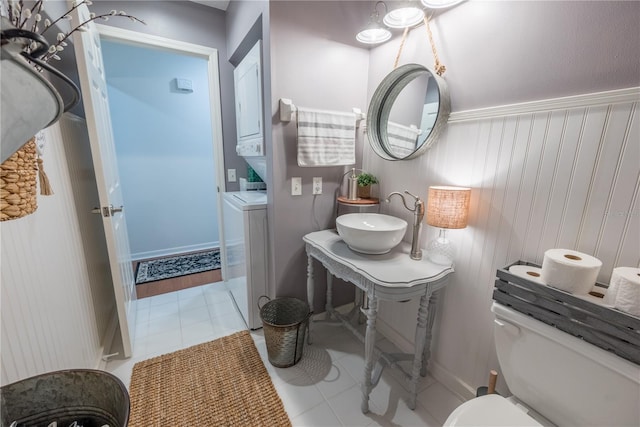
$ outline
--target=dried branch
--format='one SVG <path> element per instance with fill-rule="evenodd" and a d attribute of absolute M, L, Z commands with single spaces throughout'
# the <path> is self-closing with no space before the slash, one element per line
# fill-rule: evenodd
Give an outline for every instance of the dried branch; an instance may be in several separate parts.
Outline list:
<path fill-rule="evenodd" d="M 40 24 L 42 20 L 41 12 L 44 4 L 44 0 L 37 0 L 33 6 L 34 9 L 24 8 L 23 0 L 1 0 L 6 6 L 9 21 L 17 28 L 22 29 L 30 23 L 30 31 L 37 34 L 43 35 L 60 21 L 64 19 L 71 19 L 71 14 L 82 5 L 91 6 L 92 0 L 76 0 L 71 7 L 66 13 L 54 20 L 45 19 L 43 23 L 44 27 L 40 33 Z M 74 33 L 78 31 L 86 31 L 89 23 L 98 19 L 106 21 L 111 17 L 121 17 L 128 18 L 134 22 L 139 22 L 146 25 L 144 21 L 123 11 L 111 10 L 110 12 L 98 15 L 94 13 L 90 13 L 90 17 L 66 33 L 57 33 L 55 44 L 50 45 L 49 50 L 40 60 L 48 63 L 51 59 L 60 60 L 59 52 L 62 52 L 67 45 L 66 40 Z M 35 48 L 35 41 L 24 46 L 25 51 L 30 52 Z"/>
<path fill-rule="evenodd" d="M 134 16 L 129 15 L 122 11 L 119 13 L 113 9 L 109 14 L 95 15 L 86 20 L 72 30 L 68 34 L 60 33 L 58 34 L 57 43 L 49 47 L 49 52 L 42 57 L 43 61 L 47 62 L 52 59 L 60 59 L 58 53 L 62 51 L 66 45 L 66 41 L 71 35 L 77 31 L 87 31 L 86 25 L 89 23 L 98 19 L 107 20 L 112 16 L 119 16 L 128 18 L 135 22 L 139 22 L 146 25 L 146 23 Z"/>

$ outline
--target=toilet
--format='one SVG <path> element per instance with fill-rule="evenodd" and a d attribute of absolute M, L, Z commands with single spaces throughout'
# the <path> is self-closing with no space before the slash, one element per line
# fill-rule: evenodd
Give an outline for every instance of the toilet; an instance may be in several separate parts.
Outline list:
<path fill-rule="evenodd" d="M 494 301 L 491 309 L 495 316 L 494 327 L 496 349 L 501 371 L 512 395 L 508 398 L 495 394 L 479 397 L 466 402 L 454 410 L 445 422 L 444 426 L 538 426 L 542 425 L 571 426 L 640 426 L 640 366 Z"/>

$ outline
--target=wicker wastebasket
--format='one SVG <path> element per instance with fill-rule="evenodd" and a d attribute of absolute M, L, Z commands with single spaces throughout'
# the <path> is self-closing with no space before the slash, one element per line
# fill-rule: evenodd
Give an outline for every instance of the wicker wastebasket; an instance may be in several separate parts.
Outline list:
<path fill-rule="evenodd" d="M 308 304 L 296 298 L 284 297 L 271 300 L 267 297 L 260 297 L 270 300 L 260 307 L 260 316 L 262 320 L 269 361 L 274 367 L 285 368 L 295 365 L 302 358 L 305 335 L 311 313 Z"/>

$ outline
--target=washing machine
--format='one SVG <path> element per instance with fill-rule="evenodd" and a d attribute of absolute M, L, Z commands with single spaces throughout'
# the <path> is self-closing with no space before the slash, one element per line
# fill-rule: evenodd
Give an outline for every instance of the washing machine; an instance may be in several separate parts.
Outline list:
<path fill-rule="evenodd" d="M 258 306 L 258 299 L 267 293 L 268 263 L 267 204 L 266 192 L 260 191 L 241 191 L 223 193 L 223 274 L 225 284 L 244 319 L 249 329 L 257 329 L 262 327 Z"/>

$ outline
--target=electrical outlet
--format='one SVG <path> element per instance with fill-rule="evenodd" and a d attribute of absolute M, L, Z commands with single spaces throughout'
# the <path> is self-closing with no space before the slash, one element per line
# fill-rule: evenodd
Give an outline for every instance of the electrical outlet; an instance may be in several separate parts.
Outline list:
<path fill-rule="evenodd" d="M 292 177 L 291 184 L 291 194 L 294 196 L 298 195 L 302 195 L 302 181 L 301 177 Z"/>
<path fill-rule="evenodd" d="M 227 172 L 228 176 L 227 178 L 229 182 L 236 182 L 236 169 L 228 169 Z"/>
<path fill-rule="evenodd" d="M 322 177 L 314 177 L 313 180 L 313 187 L 312 194 L 315 195 L 322 194 Z"/>

